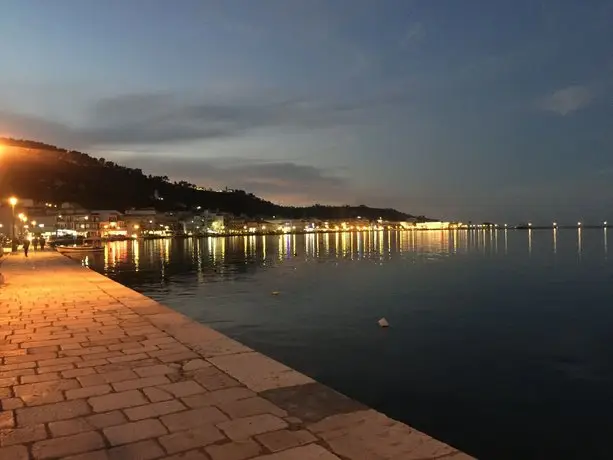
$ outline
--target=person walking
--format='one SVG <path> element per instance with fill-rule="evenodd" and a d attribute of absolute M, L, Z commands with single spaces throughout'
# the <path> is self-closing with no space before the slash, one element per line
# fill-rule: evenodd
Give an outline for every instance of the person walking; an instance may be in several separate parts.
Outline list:
<path fill-rule="evenodd" d="M 25 257 L 28 257 L 28 254 L 30 243 L 29 239 L 25 238 L 23 242 L 23 246 Z"/>
<path fill-rule="evenodd" d="M 35 235 L 32 240 L 33 247 L 34 251 L 37 251 L 38 249 L 38 239 Z"/>
<path fill-rule="evenodd" d="M 40 243 L 40 247 L 41 251 L 44 250 L 45 244 L 46 242 L 45 238 L 41 235 L 39 242 Z"/>

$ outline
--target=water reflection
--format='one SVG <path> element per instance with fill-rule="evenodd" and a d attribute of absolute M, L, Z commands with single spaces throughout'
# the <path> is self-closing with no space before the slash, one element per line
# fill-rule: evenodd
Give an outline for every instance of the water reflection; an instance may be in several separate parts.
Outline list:
<path fill-rule="evenodd" d="M 543 233 L 537 230 L 518 231 L 503 229 L 493 231 L 477 229 L 473 231 L 377 231 L 373 232 L 264 236 L 235 236 L 224 238 L 177 239 L 113 242 L 107 244 L 104 253 L 85 255 L 80 258 L 81 263 L 108 275 L 127 272 L 146 272 L 143 276 L 155 276 L 164 279 L 179 271 L 193 271 L 210 276 L 233 277 L 259 268 L 297 261 L 340 259 L 385 263 L 393 259 L 417 257 L 456 257 L 471 253 L 477 253 L 487 256 L 507 256 L 517 254 L 517 244 L 523 240 L 528 256 L 532 256 L 535 244 L 542 246 L 547 244 L 547 238 L 539 238 Z M 584 229 L 578 228 L 576 238 L 576 252 L 580 259 L 583 252 Z M 553 228 L 551 252 L 558 255 L 560 240 L 560 230 Z M 606 257 L 608 251 L 607 228 L 603 230 L 601 250 Z M 499 237 L 505 250 L 499 253 Z M 563 235 L 571 235 L 563 230 Z M 510 239 L 513 243 L 510 251 Z"/>

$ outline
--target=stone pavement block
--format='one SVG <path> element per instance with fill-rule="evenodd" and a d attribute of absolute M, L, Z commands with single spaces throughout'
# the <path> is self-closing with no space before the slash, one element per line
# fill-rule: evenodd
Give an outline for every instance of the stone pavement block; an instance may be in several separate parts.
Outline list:
<path fill-rule="evenodd" d="M 147 418 L 156 417 L 185 410 L 186 408 L 179 400 L 171 400 L 169 401 L 164 401 L 126 409 L 124 411 L 128 418 L 133 421 Z"/>
<path fill-rule="evenodd" d="M 194 409 L 167 415 L 161 417 L 161 420 L 170 431 L 179 431 L 197 427 L 201 424 L 215 424 L 221 422 L 227 421 L 228 417 L 215 407 L 205 407 L 198 409 Z"/>
<path fill-rule="evenodd" d="M 75 419 L 53 422 L 49 422 L 48 427 L 50 432 L 53 437 L 58 437 L 71 435 L 87 431 L 90 431 L 94 429 L 84 418 L 75 418 Z"/>
<path fill-rule="evenodd" d="M 257 396 L 257 394 L 247 388 L 241 387 L 234 387 L 230 388 L 194 395 L 181 398 L 183 402 L 191 408 L 195 408 L 213 405 L 219 405 Z"/>
<path fill-rule="evenodd" d="M 269 413 L 281 417 L 285 417 L 288 415 L 286 411 L 279 408 L 267 400 L 259 397 L 252 397 L 254 398 L 243 399 L 236 401 L 226 403 L 218 404 L 218 407 L 232 418 L 242 418 L 254 415 Z"/>
<path fill-rule="evenodd" d="M 189 430 L 176 432 L 159 438 L 158 440 L 169 454 L 173 454 L 179 452 L 209 445 L 225 439 L 224 435 L 213 425 L 206 425 L 204 424 Z"/>
<path fill-rule="evenodd" d="M 72 401 L 60 402 L 41 406 L 16 409 L 17 420 L 18 426 L 26 426 L 41 423 L 46 423 L 59 420 L 63 420 L 90 414 L 91 410 L 89 406 L 85 400 L 74 400 Z"/>
<path fill-rule="evenodd" d="M 341 460 L 340 458 L 321 446 L 316 444 L 311 444 L 309 445 L 295 448 L 273 454 L 254 457 L 253 460 L 330 460 Z M 356 460 L 365 460 L 365 457 L 356 457 Z"/>
<path fill-rule="evenodd" d="M 316 382 L 314 383 L 290 387 L 273 389 L 260 393 L 260 396 L 272 402 L 277 406 L 285 410 L 291 415 L 307 422 L 315 422 L 332 415 L 361 411 L 368 409 L 366 406 L 339 393 L 322 384 Z"/>
<path fill-rule="evenodd" d="M 20 397 L 27 406 L 32 406 L 52 403 L 62 401 L 64 398 L 61 391 L 80 388 L 78 381 L 73 379 L 62 379 L 47 382 L 43 382 L 20 385 L 13 387 L 16 396 Z"/>
<path fill-rule="evenodd" d="M 159 365 L 148 366 L 136 368 L 135 367 L 134 372 L 136 373 L 141 377 L 149 377 L 168 374 L 176 373 L 177 370 L 166 365 L 159 364 Z"/>
<path fill-rule="evenodd" d="M 0 429 L 2 429 L 11 428 L 15 426 L 14 413 L 13 411 L 7 410 L 8 411 L 4 411 L 0 412 Z"/>
<path fill-rule="evenodd" d="M 0 447 L 0 459 L 15 460 L 29 460 L 28 449 L 24 446 L 11 446 L 9 447 Z"/>
<path fill-rule="evenodd" d="M 289 427 L 286 422 L 278 417 L 268 414 L 263 414 L 244 418 L 236 419 L 229 421 L 216 424 L 231 440 L 239 440 L 246 439 L 252 436 L 272 431 L 280 430 Z"/>
<path fill-rule="evenodd" d="M 26 427 L 0 430 L 0 446 L 5 446 L 28 443 L 34 441 L 42 440 L 47 438 L 47 433 L 43 424 L 39 424 L 35 425 L 30 425 Z"/>
<path fill-rule="evenodd" d="M 239 382 L 221 371 L 215 367 L 213 366 L 197 371 L 193 374 L 193 379 L 210 391 L 212 391 L 234 387 L 241 386 L 240 382 Z"/>
<path fill-rule="evenodd" d="M 108 456 L 109 460 L 150 460 L 159 458 L 164 456 L 165 452 L 155 440 L 145 440 L 112 448 L 108 450 Z"/>
<path fill-rule="evenodd" d="M 7 397 L 9 398 L 2 398 L 0 401 L 1 406 L 3 411 L 6 411 L 15 409 L 20 408 L 24 406 L 23 401 L 19 398 L 13 398 Z"/>
<path fill-rule="evenodd" d="M 144 393 L 151 402 L 157 402 L 170 400 L 174 398 L 174 396 L 167 392 L 155 387 L 145 388 L 143 390 Z"/>
<path fill-rule="evenodd" d="M 97 396 L 89 398 L 88 402 L 92 407 L 95 412 L 105 412 L 113 410 L 147 404 L 148 402 L 144 396 L 137 390 L 130 390 L 125 392 L 106 394 L 108 395 Z"/>
<path fill-rule="evenodd" d="M 126 423 L 128 421 L 122 412 L 118 410 L 113 411 L 99 414 L 92 415 L 86 418 L 87 422 L 94 427 L 99 429 L 122 424 Z"/>
<path fill-rule="evenodd" d="M 183 372 L 186 372 L 193 371 L 211 366 L 211 364 L 206 361 L 202 359 L 192 359 L 185 363 L 182 367 Z"/>
<path fill-rule="evenodd" d="M 334 415 L 308 426 L 309 430 L 327 442 L 333 452 L 348 458 L 365 458 L 369 459 L 390 458 L 401 458 L 405 460 L 417 460 L 426 458 L 436 458 L 453 453 L 455 449 L 407 426 L 393 420 L 373 410 L 368 410 L 354 413 Z"/>
<path fill-rule="evenodd" d="M 111 386 L 107 384 L 102 385 L 88 386 L 89 387 L 75 389 L 66 391 L 66 400 L 85 398 L 89 397 L 94 396 L 102 395 L 110 393 L 112 390 Z"/>
<path fill-rule="evenodd" d="M 255 436 L 257 440 L 272 452 L 276 452 L 318 441 L 316 437 L 308 431 L 304 430 L 291 431 L 287 430 L 282 430 L 263 434 Z"/>
<path fill-rule="evenodd" d="M 146 439 L 155 438 L 167 434 L 166 428 L 156 419 L 147 419 L 139 421 L 111 427 L 103 429 L 104 434 L 111 444 L 112 445 L 118 445 L 132 443 Z"/>
<path fill-rule="evenodd" d="M 50 372 L 37 375 L 23 375 L 20 379 L 20 383 L 23 384 L 35 383 L 48 381 L 55 380 L 60 380 L 60 375 L 56 372 Z"/>
<path fill-rule="evenodd" d="M 86 367 L 88 368 L 81 368 L 66 370 L 61 372 L 61 376 L 64 378 L 72 378 L 77 377 L 94 374 L 96 373 L 95 369 L 90 367 Z"/>
<path fill-rule="evenodd" d="M 105 447 L 102 436 L 98 432 L 91 431 L 70 436 L 58 438 L 37 442 L 32 447 L 32 454 L 35 459 L 49 459 L 71 455 L 91 451 Z"/>
<path fill-rule="evenodd" d="M 161 460 L 210 460 L 209 456 L 205 455 L 205 454 L 198 450 L 190 450 L 192 451 L 185 452 L 165 457 Z"/>
<path fill-rule="evenodd" d="M 206 392 L 204 388 L 197 383 L 191 380 L 186 381 L 178 382 L 159 386 L 159 388 L 166 392 L 170 393 L 176 397 L 183 397 Z"/>
<path fill-rule="evenodd" d="M 77 379 L 83 387 L 108 383 L 114 383 L 129 380 L 137 379 L 138 377 L 131 369 L 122 369 L 108 372 L 98 370 L 98 373 L 90 375 L 78 376 Z"/>
<path fill-rule="evenodd" d="M 214 357 L 209 359 L 214 365 L 239 381 L 252 390 L 258 392 L 268 390 L 274 388 L 289 387 L 313 382 L 312 379 L 289 368 L 280 363 L 257 352 L 250 352 L 231 355 Z"/>
<path fill-rule="evenodd" d="M 115 391 L 122 391 L 162 385 L 171 383 L 169 379 L 163 375 L 155 375 L 148 377 L 140 378 L 132 380 L 126 380 L 112 384 Z"/>
<path fill-rule="evenodd" d="M 205 448 L 206 452 L 208 453 L 212 460 L 244 460 L 252 458 L 256 456 L 262 452 L 262 447 L 251 439 L 240 441 L 235 441 L 223 444 L 209 446 Z"/>

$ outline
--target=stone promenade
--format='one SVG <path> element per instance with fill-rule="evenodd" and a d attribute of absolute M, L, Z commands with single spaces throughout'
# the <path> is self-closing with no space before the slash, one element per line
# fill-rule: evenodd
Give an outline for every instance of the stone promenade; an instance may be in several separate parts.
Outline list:
<path fill-rule="evenodd" d="M 237 342 L 107 278 L 81 266 L 53 251 L 32 253 L 28 260 L 21 254 L 0 258 L 0 269 L 5 281 L 0 287 L 0 459 L 143 460 L 151 459 L 216 460 L 408 460 L 429 459 L 464 460 L 470 457 L 407 426 L 390 419 Z"/>

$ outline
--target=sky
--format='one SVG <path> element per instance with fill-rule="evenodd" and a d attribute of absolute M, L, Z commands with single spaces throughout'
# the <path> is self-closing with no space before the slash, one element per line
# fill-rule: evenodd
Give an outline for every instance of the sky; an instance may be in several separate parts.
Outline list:
<path fill-rule="evenodd" d="M 214 188 L 241 188 L 282 204 L 368 204 L 447 220 L 510 222 L 600 222 L 613 216 L 613 0 L 104 0 L 4 0 L 0 17 L 0 135 L 32 139 L 86 152 L 151 173 Z"/>

